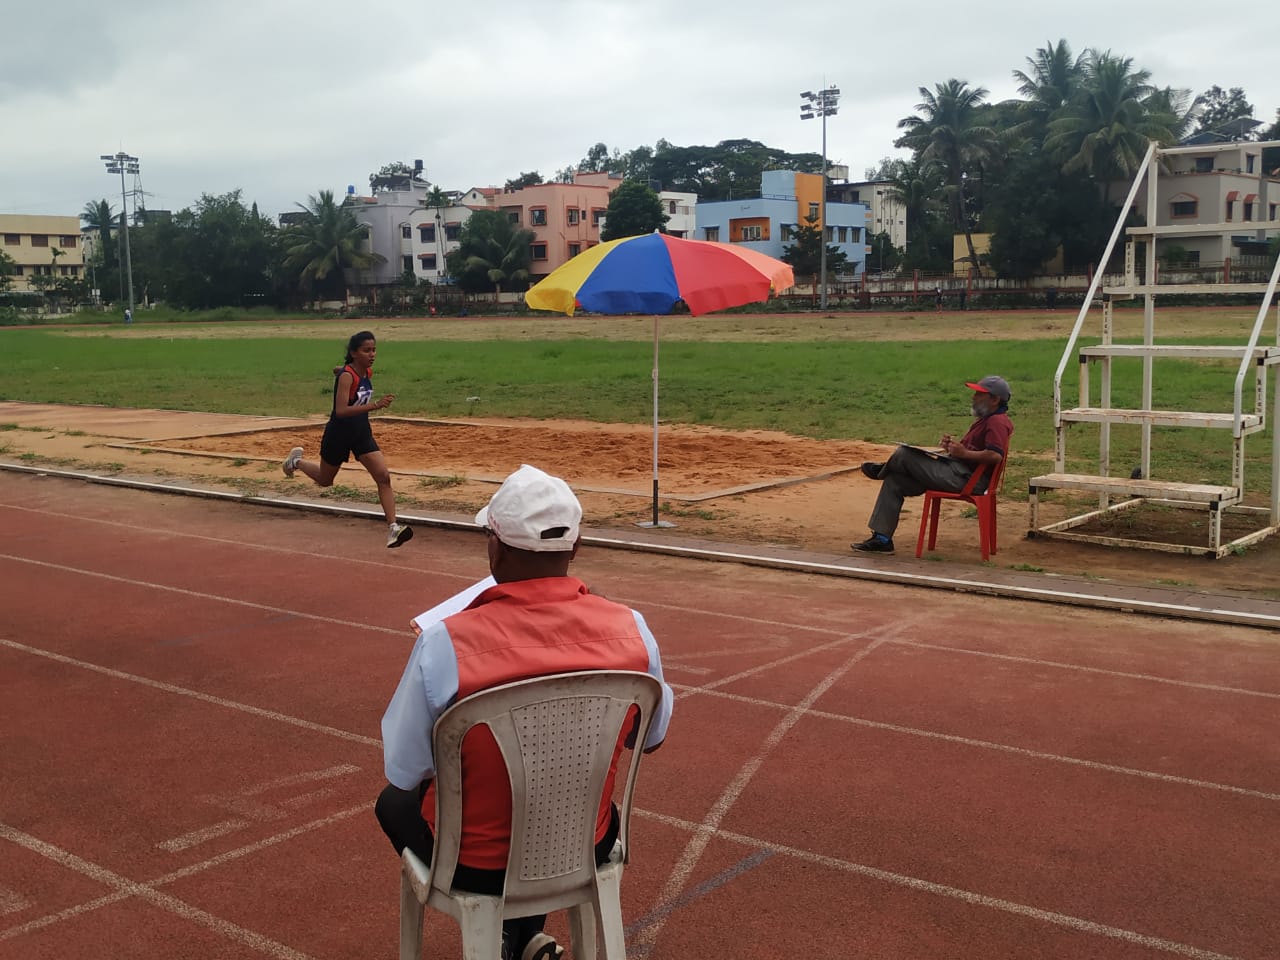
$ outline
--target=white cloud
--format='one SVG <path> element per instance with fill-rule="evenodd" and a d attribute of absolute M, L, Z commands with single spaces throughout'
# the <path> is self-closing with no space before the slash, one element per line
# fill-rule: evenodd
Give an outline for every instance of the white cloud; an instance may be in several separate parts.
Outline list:
<path fill-rule="evenodd" d="M 858 174 L 893 151 L 897 120 L 915 111 L 919 89 L 955 76 L 989 88 L 994 100 L 1016 95 L 1012 74 L 1039 47 L 1065 37 L 1077 52 L 1091 46 L 1129 55 L 1159 83 L 1201 92 L 1212 85 L 1243 87 L 1259 118 L 1270 123 L 1280 105 L 1280 80 L 1265 54 L 1280 25 L 1280 8 L 1268 3 L 1216 21 L 1202 4 L 1175 0 L 1144 10 L 1092 0 L 1059 7 L 995 0 L 974 10 L 939 0 L 872 9 L 829 0 L 797 0 L 791 4 L 720 0 L 551 0 L 532 7 L 505 0 L 415 5 L 376 0 L 361 6 L 321 0 L 132 1 L 126 4 L 65 0 L 58 4 L 26 4 L 7 14 L 0 46 L 0 125 L 6 145 L 0 168 L 0 212 L 76 213 L 93 197 L 119 198 L 119 182 L 107 176 L 97 156 L 122 149 L 140 157 L 149 206 L 179 210 L 201 195 L 239 188 L 265 212 L 277 214 L 321 189 L 367 188 L 369 173 L 388 161 L 423 159 L 430 179 L 451 189 L 496 183 L 533 169 L 547 176 L 577 160 L 598 140 L 623 151 L 664 138 L 680 146 L 746 137 L 794 152 L 819 151 L 820 125 L 799 120 L 799 92 L 832 82 L 844 91 L 839 115 L 828 121 L 828 156 Z"/>

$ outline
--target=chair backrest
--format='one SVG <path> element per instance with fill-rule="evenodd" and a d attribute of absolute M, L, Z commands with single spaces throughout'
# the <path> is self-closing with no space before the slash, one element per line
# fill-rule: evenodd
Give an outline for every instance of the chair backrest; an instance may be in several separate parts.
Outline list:
<path fill-rule="evenodd" d="M 481 723 L 489 728 L 506 763 L 512 791 L 512 831 L 505 886 L 505 901 L 526 906 L 552 902 L 576 888 L 589 888 L 595 874 L 595 829 L 608 773 L 629 715 L 639 710 L 621 804 L 619 840 L 626 858 L 630 809 L 642 748 L 662 693 L 661 683 L 646 673 L 627 671 L 587 671 L 533 678 L 483 690 L 456 703 L 440 716 L 432 732 L 436 771 L 436 838 L 430 874 L 432 888 L 448 895 L 458 860 L 463 803 L 460 749 L 467 732 Z"/>
<path fill-rule="evenodd" d="M 998 493 L 1002 484 L 1005 466 L 1008 459 L 1007 454 L 992 467 L 987 464 L 980 464 L 973 472 L 961 492 L 965 496 L 981 496 Z M 986 474 L 989 470 L 991 471 L 991 475 L 983 493 L 975 495 L 974 491 L 980 478 Z"/>

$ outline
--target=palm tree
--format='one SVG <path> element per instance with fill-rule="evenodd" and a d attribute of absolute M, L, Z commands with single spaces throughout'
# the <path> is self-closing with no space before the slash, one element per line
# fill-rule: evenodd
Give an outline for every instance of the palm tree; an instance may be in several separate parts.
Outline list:
<path fill-rule="evenodd" d="M 978 261 L 972 238 L 972 227 L 966 181 L 981 172 L 983 166 L 999 156 L 1000 139 L 995 130 L 977 122 L 976 111 L 984 102 L 988 91 L 983 87 L 969 88 L 967 81 L 952 79 L 936 85 L 933 92 L 921 86 L 922 102 L 915 107 L 923 115 L 915 115 L 899 120 L 898 127 L 907 130 L 895 143 L 895 147 L 912 149 L 921 165 L 936 167 L 947 185 L 945 191 L 954 227 L 964 231 L 970 265 L 976 269 Z"/>
<path fill-rule="evenodd" d="M 485 281 L 501 294 L 505 283 L 511 287 L 529 280 L 530 245 L 534 238 L 533 231 L 515 228 L 505 213 L 495 210 L 478 210 L 470 216 L 464 229 L 459 248 L 450 254 L 451 271 L 468 287 L 474 289 Z"/>
<path fill-rule="evenodd" d="M 335 202 L 333 191 L 323 190 L 317 196 L 309 196 L 307 204 L 297 204 L 305 213 L 303 221 L 290 227 L 284 235 L 284 268 L 297 273 L 302 290 L 310 291 L 317 288 L 341 294 L 341 299 L 346 300 L 347 287 L 343 271 L 347 269 L 366 269 L 386 260 L 379 254 L 362 251 L 359 244 L 367 237 L 367 227 L 358 223 L 349 209 Z"/>
<path fill-rule="evenodd" d="M 99 234 L 99 248 L 100 262 L 104 269 L 104 275 L 101 286 L 106 287 L 105 280 L 111 275 L 105 270 L 115 258 L 112 233 L 114 218 L 111 204 L 105 199 L 87 202 L 80 216 L 80 220 L 89 228 L 97 230 Z M 123 272 L 123 263 L 119 267 Z"/>
<path fill-rule="evenodd" d="M 435 211 L 434 217 L 435 223 L 435 237 L 437 249 L 437 256 L 436 260 L 438 275 L 444 271 L 445 263 L 442 216 L 442 212 L 450 203 L 449 198 L 439 186 L 435 184 L 428 193 L 424 202 L 426 207 Z"/>
<path fill-rule="evenodd" d="M 1019 70 L 1013 71 L 1013 77 L 1020 82 L 1019 91 L 1026 99 L 1026 109 L 1037 119 L 1046 120 L 1074 98 L 1086 74 L 1087 53 L 1073 57 L 1070 46 L 1064 38 L 1037 50 L 1034 57 L 1026 58 L 1030 73 Z"/>
<path fill-rule="evenodd" d="M 1170 114 L 1152 112 L 1152 96 L 1158 92 L 1149 82 L 1150 74 L 1145 70 L 1133 70 L 1132 58 L 1119 57 L 1107 52 L 1088 51 L 1086 63 L 1086 79 L 1079 97 L 1062 109 L 1057 117 L 1050 121 L 1044 149 L 1059 158 L 1066 173 L 1086 171 L 1104 184 L 1104 201 L 1109 205 L 1113 180 L 1132 178 L 1153 140 L 1164 146 L 1176 142 L 1174 130 L 1178 119 Z"/>

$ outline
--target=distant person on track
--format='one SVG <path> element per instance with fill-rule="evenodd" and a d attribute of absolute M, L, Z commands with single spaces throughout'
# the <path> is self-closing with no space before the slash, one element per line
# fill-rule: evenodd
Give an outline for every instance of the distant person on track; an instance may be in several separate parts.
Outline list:
<path fill-rule="evenodd" d="M 869 522 L 871 536 L 850 546 L 857 552 L 894 554 L 893 535 L 898 525 L 905 498 L 923 495 L 926 490 L 960 492 L 979 465 L 988 465 L 987 478 L 1008 453 L 1009 441 L 1014 429 L 1007 412 L 1011 394 L 1008 383 L 1000 376 L 988 376 L 966 386 L 974 391 L 971 407 L 975 420 L 964 437 L 958 440 L 947 433 L 939 442 L 940 452 L 935 453 L 916 447 L 901 444 L 884 463 L 866 462 L 861 465 L 862 474 L 882 483 Z M 984 492 L 986 478 L 981 478 L 975 492 Z"/>
<path fill-rule="evenodd" d="M 303 460 L 303 447 L 294 447 L 282 464 L 283 473 L 290 478 L 299 470 L 321 487 L 329 487 L 344 463 L 353 455 L 366 469 L 377 485 L 379 500 L 388 524 L 387 548 L 397 548 L 413 537 L 413 529 L 407 525 L 397 522 L 395 496 L 386 462 L 373 436 L 368 412 L 388 408 L 395 398 L 390 394 L 374 400 L 371 373 L 376 354 L 376 340 L 372 332 L 362 331 L 349 338 L 344 366 L 335 368 L 335 380 L 331 413 L 323 434 L 318 462 Z"/>
<path fill-rule="evenodd" d="M 674 697 L 664 680 L 658 645 L 640 613 L 591 593 L 584 583 L 567 572 L 579 546 L 582 509 L 566 482 L 526 464 L 507 478 L 475 520 L 486 531 L 488 564 L 496 584 L 484 590 L 465 609 L 423 629 L 382 720 L 385 772 L 389 783 L 378 797 L 374 813 L 398 855 L 407 847 L 429 865 L 434 847 L 435 796 L 430 787 L 436 771 L 430 736 L 436 719 L 453 703 L 475 692 L 521 679 L 584 670 L 611 669 L 646 672 L 663 682 L 663 695 L 643 748 L 650 753 L 665 739 Z M 496 896 L 504 889 L 512 815 L 506 768 L 493 741 L 469 737 L 463 745 L 463 829 L 455 887 Z M 554 960 L 563 952 L 555 940 L 543 933 L 544 915 L 509 920 L 503 924 L 502 960 Z M 619 831 L 618 811 L 612 801 L 612 773 L 596 821 L 595 862 L 603 864 L 611 852 Z"/>

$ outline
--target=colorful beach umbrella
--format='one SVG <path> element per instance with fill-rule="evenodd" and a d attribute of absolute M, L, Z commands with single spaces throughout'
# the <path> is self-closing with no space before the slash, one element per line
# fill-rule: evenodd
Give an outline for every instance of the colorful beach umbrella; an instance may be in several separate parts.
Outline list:
<path fill-rule="evenodd" d="M 642 526 L 672 526 L 658 517 L 659 478 L 658 463 L 659 316 L 668 314 L 682 301 L 693 316 L 754 302 L 760 302 L 795 285 L 792 268 L 780 260 L 737 245 L 684 239 L 656 233 L 609 241 L 592 247 L 565 263 L 529 289 L 524 298 L 529 307 L 572 315 L 579 309 L 608 315 L 647 314 L 654 315 L 653 408 L 653 487 L 652 522 Z"/>
<path fill-rule="evenodd" d="M 572 315 L 578 308 L 604 314 L 669 314 L 677 302 L 683 301 L 691 314 L 697 315 L 768 299 L 771 292 L 780 292 L 795 285 L 791 266 L 783 262 L 742 246 L 685 239 L 654 233 L 605 242 L 586 250 L 551 273 L 525 293 L 529 307 Z"/>

